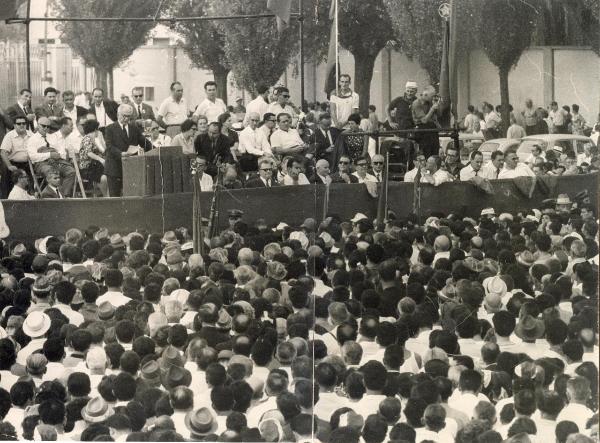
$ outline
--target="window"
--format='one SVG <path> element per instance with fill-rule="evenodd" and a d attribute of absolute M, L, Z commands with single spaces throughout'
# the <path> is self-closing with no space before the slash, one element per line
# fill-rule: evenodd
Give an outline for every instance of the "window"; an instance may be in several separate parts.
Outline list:
<path fill-rule="evenodd" d="M 145 101 L 154 101 L 154 87 L 144 87 L 144 97 Z"/>

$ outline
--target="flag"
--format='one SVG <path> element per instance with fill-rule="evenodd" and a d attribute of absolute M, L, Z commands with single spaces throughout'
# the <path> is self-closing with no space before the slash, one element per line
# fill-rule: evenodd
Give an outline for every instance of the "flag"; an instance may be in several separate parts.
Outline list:
<path fill-rule="evenodd" d="M 276 16 L 277 24 L 277 28 L 280 33 L 287 28 L 290 22 L 291 6 L 291 0 L 267 0 L 267 9 L 273 12 Z"/>
<path fill-rule="evenodd" d="M 27 6 L 28 0 L 1 0 L 0 13 L 0 20 L 4 20 L 18 18 L 26 19 L 27 13 Z"/>
<path fill-rule="evenodd" d="M 328 99 L 331 92 L 337 88 L 336 69 L 336 63 L 340 64 L 337 58 L 336 31 L 336 6 L 337 0 L 332 0 L 329 15 L 331 22 L 330 36 L 327 60 L 325 75 L 325 81 L 324 90 Z"/>
<path fill-rule="evenodd" d="M 456 23 L 456 17 L 455 4 L 450 3 L 450 16 L 444 23 L 444 29 L 442 53 L 442 61 L 440 75 L 440 83 L 439 92 L 441 109 L 442 113 L 439 120 L 443 127 L 449 127 L 451 123 L 451 117 L 454 116 L 456 121 L 456 102 L 457 98 L 456 83 L 455 55 L 456 53 L 456 35 L 455 31 Z"/>

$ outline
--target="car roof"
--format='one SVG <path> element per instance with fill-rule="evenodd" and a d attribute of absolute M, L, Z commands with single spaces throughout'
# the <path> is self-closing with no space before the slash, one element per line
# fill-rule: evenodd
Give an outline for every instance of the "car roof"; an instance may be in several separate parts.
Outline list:
<path fill-rule="evenodd" d="M 574 140 L 586 140 L 584 141 L 592 140 L 588 137 L 579 135 L 567 134 L 539 134 L 537 135 L 533 135 L 527 136 L 521 139 L 522 141 L 533 140 L 551 141 L 559 139 Z"/>

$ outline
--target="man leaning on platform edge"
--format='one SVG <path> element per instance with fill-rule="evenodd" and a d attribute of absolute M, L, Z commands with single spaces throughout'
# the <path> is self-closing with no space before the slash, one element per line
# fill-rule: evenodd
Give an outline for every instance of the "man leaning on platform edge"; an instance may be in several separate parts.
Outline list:
<path fill-rule="evenodd" d="M 132 122 L 134 112 L 133 107 L 127 104 L 123 104 L 119 106 L 117 114 L 117 122 L 110 124 L 105 131 L 106 148 L 105 174 L 108 180 L 109 197 L 120 197 L 122 193 L 123 181 L 122 158 L 132 156 L 148 150 L 152 148 L 151 143 L 145 138 L 137 125 Z"/>

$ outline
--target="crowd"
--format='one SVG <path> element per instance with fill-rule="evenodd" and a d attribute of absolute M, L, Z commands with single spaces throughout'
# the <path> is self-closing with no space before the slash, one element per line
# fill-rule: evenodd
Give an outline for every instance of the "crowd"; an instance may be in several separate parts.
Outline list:
<path fill-rule="evenodd" d="M 339 87 L 325 103 L 304 104 L 306 113 L 291 102 L 289 90 L 281 85 L 276 87 L 258 86 L 256 98 L 244 106 L 240 98 L 235 107 L 226 105 L 218 96 L 218 85 L 211 80 L 204 85 L 206 98 L 194 108 L 186 101 L 182 84 L 176 81 L 169 86 L 171 93 L 156 110 L 144 101 L 143 88 L 133 88 L 131 97 L 123 95 L 120 104 L 105 97 L 104 90 L 97 88 L 88 96 L 49 87 L 44 91 L 44 102 L 32 111 L 31 90 L 22 89 L 17 103 L 0 113 L 1 126 L 9 129 L 0 144 L 2 196 L 11 199 L 32 199 L 32 181 L 36 182 L 35 196 L 45 198 L 64 198 L 74 196 L 77 181 L 91 183 L 93 195 L 120 196 L 122 192 L 122 158 L 140 154 L 153 148 L 179 145 L 184 154 L 195 155 L 206 168 L 200 172 L 201 191 L 212 191 L 216 185 L 231 188 L 288 185 L 377 182 L 382 181 L 384 165 L 376 151 L 374 138 L 362 133 L 384 129 L 435 129 L 440 127 L 441 103 L 434 88 L 428 86 L 419 95 L 417 82 L 407 81 L 405 94 L 392 100 L 386 110 L 386 121 L 380 124 L 374 106 L 370 106 L 368 114 L 359 114 L 359 95 L 351 89 L 351 76 L 344 74 L 339 78 Z M 569 175 L 598 170 L 597 147 L 590 144 L 582 154 L 562 146 L 538 147 L 526 162 L 511 166 L 512 152 L 499 151 L 487 165 L 482 165 L 478 153 L 465 148 L 460 151 L 441 149 L 438 133 L 418 133 L 409 140 L 401 137 L 391 142 L 402 147 L 408 144 L 410 154 L 401 160 L 405 181 L 414 181 L 418 172 L 421 182 L 437 184 L 455 180 L 470 180 L 473 175 L 488 179 L 541 175 Z M 560 108 L 553 102 L 549 114 L 528 100 L 522 112 L 511 112 L 511 125 L 508 129 L 508 138 L 551 132 L 580 134 L 588 133 L 590 128 L 578 111 L 578 106 Z M 500 137 L 501 120 L 498 108 L 484 102 L 483 113 L 471 106 L 461 125 L 462 132 L 482 135 L 486 139 Z"/>
<path fill-rule="evenodd" d="M 299 226 L 267 226 L 264 220 L 246 221 L 241 210 L 229 210 L 229 227 L 212 238 L 205 236 L 204 254 L 194 254 L 190 234 L 184 227 L 158 234 L 143 231 L 117 233 L 101 227 L 71 228 L 61 237 L 47 236 L 32 243 L 6 238 L 0 271 L 0 432 L 2 440 L 328 442 L 336 443 L 427 442 L 489 443 L 502 441 L 591 443 L 598 436 L 598 225 L 594 208 L 583 199 L 561 195 L 555 202 L 545 201 L 539 210 L 497 214 L 493 208 L 485 208 L 477 219 L 453 214 L 433 214 L 423 223 L 388 212 L 384 231 L 376 231 L 371 220 L 360 212 L 348 221 L 331 214 L 321 222 L 308 218 Z"/>

